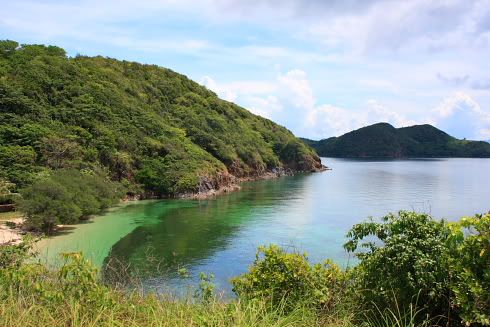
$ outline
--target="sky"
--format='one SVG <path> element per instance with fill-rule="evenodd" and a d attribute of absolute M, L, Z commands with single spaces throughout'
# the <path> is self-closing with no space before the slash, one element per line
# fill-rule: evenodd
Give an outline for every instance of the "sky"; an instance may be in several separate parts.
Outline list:
<path fill-rule="evenodd" d="M 257 114 L 283 125 L 299 136 L 318 139 L 334 136 L 377 122 L 388 122 L 397 127 L 429 123 L 459 138 L 490 140 L 490 0 L 247 0 L 77 0 L 0 0 L 0 39 L 10 39 L 23 43 L 48 44 L 61 46 L 71 55 L 99 55 L 163 66 L 185 75 L 217 93 L 223 99 L 234 102 Z"/>

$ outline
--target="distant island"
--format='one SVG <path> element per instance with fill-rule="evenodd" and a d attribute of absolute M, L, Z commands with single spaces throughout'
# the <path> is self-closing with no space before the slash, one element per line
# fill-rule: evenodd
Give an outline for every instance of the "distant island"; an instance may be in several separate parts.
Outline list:
<path fill-rule="evenodd" d="M 314 148 L 320 156 L 330 157 L 371 158 L 396 158 L 419 157 L 476 157 L 485 158 L 490 157 L 490 144 L 482 141 L 461 140 L 451 136 L 431 125 L 427 124 L 400 128 L 396 128 L 387 123 L 378 123 L 349 132 L 339 137 L 333 137 L 317 141 L 306 139 L 301 139 L 307 144 Z"/>

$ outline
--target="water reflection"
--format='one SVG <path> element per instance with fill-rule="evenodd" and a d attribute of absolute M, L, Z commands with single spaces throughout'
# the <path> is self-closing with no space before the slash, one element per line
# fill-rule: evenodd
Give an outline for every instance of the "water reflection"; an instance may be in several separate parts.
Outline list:
<path fill-rule="evenodd" d="M 180 284 L 176 271 L 182 267 L 188 267 L 195 279 L 198 273 L 195 267 L 202 267 L 218 252 L 225 253 L 229 247 L 233 247 L 238 234 L 251 225 L 260 228 L 261 224 L 269 225 L 271 216 L 281 216 L 281 211 L 286 211 L 296 203 L 301 202 L 306 198 L 304 183 L 307 179 L 307 174 L 272 181 L 262 181 L 244 184 L 241 191 L 203 201 L 175 201 L 181 204 L 162 213 L 160 207 L 165 207 L 165 202 L 155 203 L 145 208 L 145 216 L 157 217 L 159 223 L 139 226 L 116 243 L 105 260 L 103 272 L 106 278 L 114 278 L 112 268 L 107 270 L 107 263 L 126 266 L 148 282 L 159 286 Z M 300 222 L 296 220 L 292 221 L 285 220 L 285 228 L 298 230 Z M 217 278 L 223 285 L 229 276 L 216 271 Z M 229 256 L 226 265 L 232 264 L 234 257 Z M 253 235 L 248 240 L 253 242 Z M 253 248 L 260 243 L 255 242 Z M 247 258 L 253 259 L 253 255 Z"/>
<path fill-rule="evenodd" d="M 219 288 L 230 293 L 229 278 L 244 272 L 253 260 L 257 246 L 270 243 L 294 247 L 309 253 L 311 260 L 317 262 L 329 257 L 344 266 L 350 261 L 342 247 L 346 233 L 352 225 L 365 219 L 369 216 L 380 217 L 390 212 L 404 209 L 428 212 L 439 218 L 455 219 L 465 215 L 489 211 L 490 204 L 490 159 L 441 159 L 419 160 L 358 160 L 326 159 L 325 163 L 334 170 L 319 174 L 309 174 L 244 184 L 241 191 L 204 201 L 170 200 L 133 203 L 95 219 L 93 223 L 80 225 L 70 233 L 44 241 L 45 259 L 54 261 L 58 253 L 81 250 L 100 267 L 114 260 L 130 266 L 128 272 L 144 271 L 143 286 L 158 290 L 183 290 L 187 284 L 196 284 L 199 272 L 215 273 Z M 177 278 L 177 270 L 182 267 L 187 268 L 191 276 L 188 281 Z M 106 267 L 103 276 L 111 276 Z"/>

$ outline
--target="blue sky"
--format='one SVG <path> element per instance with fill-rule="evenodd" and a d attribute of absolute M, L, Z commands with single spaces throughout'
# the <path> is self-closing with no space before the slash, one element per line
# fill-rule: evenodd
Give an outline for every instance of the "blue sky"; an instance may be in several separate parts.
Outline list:
<path fill-rule="evenodd" d="M 38 43 L 58 45 L 66 49 L 69 54 L 100 55 L 164 66 L 186 75 L 217 93 L 220 97 L 237 103 L 255 113 L 271 119 L 287 127 L 297 135 L 317 139 L 337 135 L 375 122 L 386 121 L 398 127 L 421 123 L 431 123 L 460 138 L 490 140 L 490 0 L 473 1 L 461 0 L 321 0 L 203 0 L 199 1 L 179 0 L 98 0 L 61 1 L 47 0 L 0 0 L 0 39 L 11 39 L 24 43 Z"/>

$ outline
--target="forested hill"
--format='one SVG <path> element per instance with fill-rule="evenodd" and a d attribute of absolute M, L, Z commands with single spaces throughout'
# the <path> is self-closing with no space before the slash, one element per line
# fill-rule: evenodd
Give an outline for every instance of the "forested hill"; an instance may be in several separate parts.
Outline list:
<path fill-rule="evenodd" d="M 37 179 L 58 170 L 103 171 L 112 179 L 130 186 L 140 185 L 143 189 L 157 195 L 175 195 L 216 189 L 233 183 L 235 177 L 258 177 L 268 172 L 289 171 L 314 171 L 322 168 L 319 157 L 287 129 L 229 102 L 221 100 L 212 92 L 182 75 L 161 67 L 99 57 L 78 56 L 74 58 L 68 57 L 63 49 L 54 46 L 22 45 L 12 41 L 0 41 L 0 180 L 11 182 L 18 189 L 31 184 Z"/>
<path fill-rule="evenodd" d="M 366 157 L 389 158 L 416 157 L 490 157 L 490 144 L 482 141 L 477 141 L 459 140 L 436 128 L 427 124 L 401 128 L 396 128 L 387 123 L 378 123 L 373 125 L 361 128 L 345 134 L 339 137 L 333 137 L 318 141 L 303 139 L 304 142 L 314 148 L 320 156 L 341 157 Z"/>

